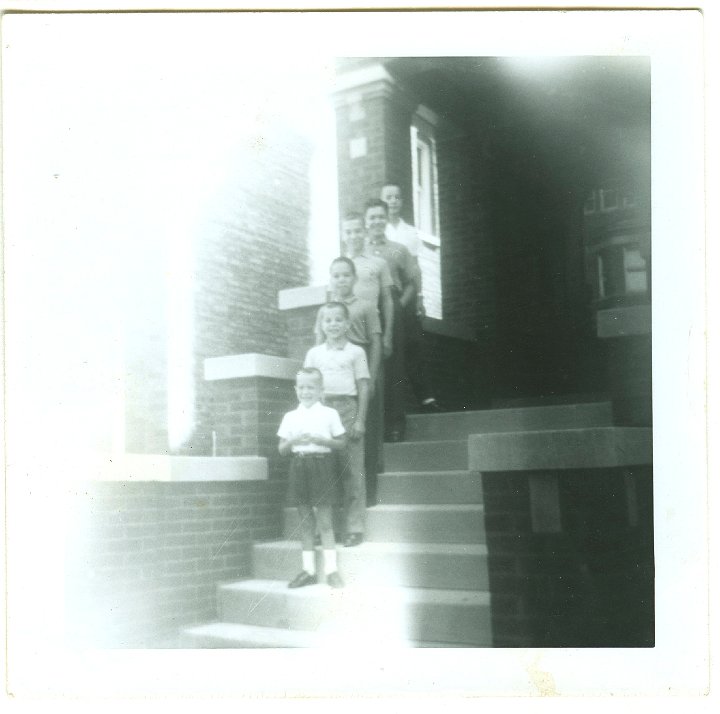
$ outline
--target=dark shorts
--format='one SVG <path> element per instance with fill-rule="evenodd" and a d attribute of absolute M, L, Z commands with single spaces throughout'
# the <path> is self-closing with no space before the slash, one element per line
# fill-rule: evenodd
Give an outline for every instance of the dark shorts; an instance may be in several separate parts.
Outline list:
<path fill-rule="evenodd" d="M 303 456 L 295 455 L 291 457 L 289 480 L 288 502 L 292 505 L 299 506 L 332 506 L 338 504 L 338 479 L 333 454 L 322 454 L 324 455 Z"/>

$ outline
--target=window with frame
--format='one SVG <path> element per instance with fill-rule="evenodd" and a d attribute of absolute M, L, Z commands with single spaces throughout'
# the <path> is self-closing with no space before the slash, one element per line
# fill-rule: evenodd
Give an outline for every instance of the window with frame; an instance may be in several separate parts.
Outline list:
<path fill-rule="evenodd" d="M 411 127 L 412 180 L 413 194 L 414 223 L 420 240 L 418 252 L 418 261 L 421 269 L 423 282 L 423 300 L 427 317 L 442 319 L 441 250 L 440 230 L 439 225 L 437 159 L 433 125 L 418 113 L 414 118 Z"/>

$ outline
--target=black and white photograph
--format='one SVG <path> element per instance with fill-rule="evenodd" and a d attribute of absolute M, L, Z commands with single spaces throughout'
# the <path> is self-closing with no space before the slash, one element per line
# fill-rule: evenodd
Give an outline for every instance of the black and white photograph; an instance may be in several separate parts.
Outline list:
<path fill-rule="evenodd" d="M 222 696 L 442 692 L 488 696 L 698 694 L 708 686 L 708 508 L 706 476 L 702 14 L 696 11 L 539 11 L 7 13 L 2 18 L 2 99 L 8 692 L 116 696 L 173 690 Z"/>

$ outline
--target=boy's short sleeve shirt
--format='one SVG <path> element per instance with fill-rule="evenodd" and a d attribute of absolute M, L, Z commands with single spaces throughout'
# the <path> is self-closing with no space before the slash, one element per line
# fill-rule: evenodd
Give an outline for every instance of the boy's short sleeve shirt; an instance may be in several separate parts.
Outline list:
<path fill-rule="evenodd" d="M 348 396 L 357 396 L 357 382 L 361 379 L 371 379 L 364 349 L 348 341 L 342 348 L 333 348 L 324 343 L 311 348 L 306 355 L 303 367 L 314 367 L 320 370 L 323 376 L 324 392 L 329 395 Z"/>
<path fill-rule="evenodd" d="M 387 262 L 382 258 L 375 256 L 358 255 L 352 258 L 356 269 L 357 281 L 354 287 L 354 293 L 359 298 L 367 300 L 374 304 L 378 303 L 380 294 L 384 289 L 393 287 L 393 282 Z"/>
<path fill-rule="evenodd" d="M 365 255 L 383 258 L 387 262 L 394 285 L 401 292 L 407 284 L 413 281 L 416 274 L 415 261 L 405 246 L 399 243 L 385 239 L 378 242 L 369 242 L 365 251 Z"/>
<path fill-rule="evenodd" d="M 308 408 L 300 403 L 296 409 L 285 414 L 277 433 L 278 438 L 285 440 L 300 436 L 304 433 L 311 433 L 320 435 L 326 438 L 336 438 L 343 435 L 345 431 L 337 411 L 318 402 L 317 402 Z M 312 453 L 322 454 L 331 452 L 331 448 L 317 444 L 297 444 L 291 448 L 293 453 Z"/>
<path fill-rule="evenodd" d="M 348 309 L 350 316 L 350 325 L 347 335 L 348 341 L 361 346 L 369 346 L 374 334 L 381 335 L 382 331 L 377 305 L 353 295 L 349 300 L 342 300 Z M 317 313 L 314 331 L 316 335 L 323 339 L 323 335 L 320 326 L 322 307 Z"/>

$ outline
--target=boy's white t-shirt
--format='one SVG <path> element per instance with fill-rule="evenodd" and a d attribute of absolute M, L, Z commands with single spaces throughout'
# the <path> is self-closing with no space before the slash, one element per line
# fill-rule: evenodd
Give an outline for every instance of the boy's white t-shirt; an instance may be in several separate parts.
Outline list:
<path fill-rule="evenodd" d="M 285 440 L 300 436 L 304 433 L 310 433 L 319 435 L 325 438 L 336 438 L 343 435 L 345 431 L 338 413 L 335 409 L 328 407 L 319 402 L 315 402 L 311 407 L 306 407 L 300 403 L 295 410 L 289 412 L 284 415 L 277 433 L 278 437 Z M 315 453 L 319 454 L 332 452 L 330 448 L 319 444 L 297 444 L 291 448 L 293 453 Z"/>
<path fill-rule="evenodd" d="M 364 349 L 347 341 L 342 348 L 329 347 L 326 342 L 311 348 L 307 353 L 303 367 L 313 367 L 319 369 L 323 377 L 324 392 L 329 395 L 357 396 L 357 381 L 361 379 L 371 379 Z"/>

